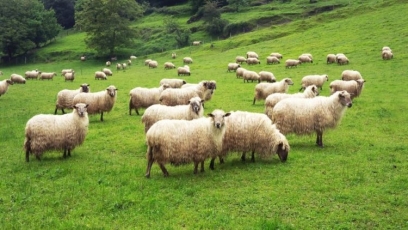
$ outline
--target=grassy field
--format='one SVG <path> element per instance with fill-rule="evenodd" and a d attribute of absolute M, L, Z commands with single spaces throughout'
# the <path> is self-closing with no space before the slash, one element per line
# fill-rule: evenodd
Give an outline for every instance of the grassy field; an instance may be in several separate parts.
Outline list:
<path fill-rule="evenodd" d="M 406 83 L 408 18 L 403 16 L 408 10 L 408 4 L 396 0 L 390 5 L 378 0 L 359 8 L 361 13 L 346 14 L 346 9 L 340 9 L 338 18 L 332 19 L 333 12 L 277 27 L 262 29 L 215 43 L 215 48 L 211 49 L 208 44 L 176 50 L 178 57 L 174 62 L 177 66 L 182 66 L 182 57 L 191 56 L 195 62 L 190 65 L 192 76 L 183 78 L 192 83 L 205 79 L 217 81 L 217 89 L 211 101 L 206 103 L 205 114 L 215 109 L 263 112 L 263 101 L 252 104 L 255 83 L 245 83 L 227 71 L 227 64 L 252 49 L 261 56 L 261 65 L 244 67 L 254 71 L 267 70 L 273 72 L 278 79 L 289 77 L 296 83 L 288 91 L 293 94 L 299 90 L 301 77 L 308 74 L 329 74 L 329 80 L 320 95 L 329 96 L 329 82 L 340 77 L 340 73 L 347 68 L 360 71 L 367 82 L 361 96 L 355 99 L 337 128 L 324 133 L 324 148 L 315 147 L 315 136 L 287 135 L 291 148 L 287 163 L 281 163 L 276 155 L 266 160 L 257 158 L 255 163 L 241 162 L 239 154 L 232 153 L 223 165 L 216 162 L 214 171 L 209 170 L 206 161 L 206 172 L 193 176 L 193 164 L 179 167 L 168 166 L 170 177 L 164 178 L 157 164 L 153 165 L 150 179 L 144 178 L 146 167 L 146 150 L 144 130 L 140 116 L 128 114 L 128 92 L 135 87 L 156 87 L 161 78 L 178 78 L 175 70 L 163 70 L 163 63 L 170 60 L 171 51 L 140 57 L 127 71 L 117 71 L 106 81 L 94 80 L 93 73 L 105 66 L 103 61 L 65 61 L 1 67 L 3 80 L 13 73 L 23 74 L 26 70 L 59 71 L 64 68 L 74 68 L 77 74 L 74 83 L 66 82 L 59 76 L 52 81 L 29 81 L 24 85 L 13 85 L 0 99 L 0 152 L 2 159 L 0 165 L 0 225 L 4 229 L 269 229 L 403 229 L 408 227 L 408 186 L 407 139 L 408 101 L 404 87 Z M 63 89 L 75 89 L 85 82 L 90 84 L 93 92 L 101 91 L 113 83 L 119 90 L 114 110 L 104 116 L 104 122 L 100 122 L 98 115 L 90 116 L 89 132 L 83 145 L 76 148 L 69 159 L 62 159 L 62 152 L 46 152 L 40 162 L 33 158 L 26 164 L 23 148 L 25 123 L 35 114 L 54 112 L 57 92 Z M 313 64 L 304 64 L 294 69 L 285 69 L 284 64 L 269 66 L 265 64 L 266 56 L 275 51 L 282 53 L 285 59 L 298 57 L 302 53 L 311 52 L 315 60 Z M 351 63 L 345 66 L 327 65 L 325 61 L 327 53 L 346 53 Z M 379 57 L 382 46 L 390 46 L 394 53 L 394 60 L 384 61 Z M 161 64 L 158 69 L 149 69 L 143 65 L 143 58 L 154 58 Z M 288 34 L 272 40 L 258 41 L 269 34 Z M 69 41 L 62 41 L 69 51 Z M 63 52 L 63 47 L 55 50 Z"/>

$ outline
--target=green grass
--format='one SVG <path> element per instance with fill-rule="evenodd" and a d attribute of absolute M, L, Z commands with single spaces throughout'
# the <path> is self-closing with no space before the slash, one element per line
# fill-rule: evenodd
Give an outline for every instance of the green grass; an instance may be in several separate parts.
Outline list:
<path fill-rule="evenodd" d="M 408 165 L 407 116 L 408 102 L 404 86 L 408 83 L 406 79 L 408 18 L 403 16 L 408 6 L 401 1 L 394 1 L 394 5 L 385 5 L 380 1 L 373 1 L 360 9 L 361 13 L 346 14 L 346 9 L 340 9 L 338 13 L 345 16 L 325 21 L 331 14 L 318 16 L 277 27 L 263 29 L 215 43 L 215 48 L 211 49 L 206 45 L 176 50 L 178 57 L 174 62 L 179 67 L 183 56 L 190 56 L 195 60 L 191 67 L 192 75 L 184 78 L 190 83 L 206 79 L 217 80 L 217 90 L 205 109 L 206 113 L 215 109 L 263 112 L 263 101 L 252 104 L 254 84 L 235 79 L 235 74 L 226 72 L 227 64 L 250 49 L 261 55 L 261 65 L 245 67 L 254 71 L 269 70 L 279 79 L 290 76 L 295 83 L 288 91 L 295 94 L 300 87 L 300 79 L 307 74 L 328 74 L 330 80 L 338 79 L 345 68 L 359 70 L 367 82 L 361 95 L 346 112 L 341 124 L 334 130 L 326 131 L 323 136 L 324 148 L 315 147 L 315 136 L 287 135 L 291 148 L 287 163 L 280 163 L 276 156 L 266 159 L 256 159 L 255 163 L 241 163 L 238 154 L 231 154 L 221 166 L 217 161 L 215 171 L 209 170 L 206 161 L 206 172 L 193 176 L 193 165 L 175 167 L 167 165 L 171 177 L 164 178 L 158 166 L 153 164 L 151 179 L 144 178 L 146 166 L 144 134 L 140 116 L 128 116 L 128 92 L 136 86 L 155 87 L 162 78 L 178 78 L 175 70 L 163 70 L 162 65 L 165 61 L 171 61 L 170 51 L 145 56 L 156 59 L 161 65 L 158 69 L 149 69 L 143 65 L 143 55 L 126 72 L 114 70 L 114 76 L 105 81 L 93 80 L 93 73 L 104 66 L 104 61 L 66 61 L 8 66 L 2 67 L 3 79 L 14 73 L 22 74 L 27 70 L 59 71 L 64 68 L 73 68 L 78 72 L 75 82 L 64 82 L 60 76 L 51 81 L 30 81 L 23 85 L 12 85 L 6 94 L 0 97 L 0 147 L 2 159 L 0 165 L 0 226 L 5 229 L 196 229 L 402 229 L 407 227 Z M 39 113 L 53 113 L 57 92 L 63 88 L 76 89 L 83 82 L 90 83 L 92 92 L 100 91 L 112 84 L 119 88 L 117 101 L 113 110 L 104 116 L 105 122 L 99 122 L 99 116 L 90 116 L 89 132 L 83 145 L 73 150 L 71 158 L 63 159 L 61 152 L 46 152 L 40 162 L 32 158 L 26 164 L 23 150 L 24 128 L 29 118 Z M 295 69 L 285 69 L 283 64 L 271 66 L 265 64 L 266 56 L 273 51 L 282 52 L 284 59 L 293 58 L 304 52 L 312 53 L 315 60 L 313 64 L 305 64 Z M 350 59 L 349 66 L 325 65 L 326 54 L 344 52 Z M 380 48 L 386 45 L 392 47 L 395 58 L 389 61 L 381 61 Z M 288 34 L 269 41 L 251 43 L 251 39 L 258 40 L 276 32 Z M 328 82 L 320 94 L 329 95 Z M 63 52 L 64 49 L 50 47 L 49 52 Z M 358 11 L 350 7 L 349 12 Z"/>

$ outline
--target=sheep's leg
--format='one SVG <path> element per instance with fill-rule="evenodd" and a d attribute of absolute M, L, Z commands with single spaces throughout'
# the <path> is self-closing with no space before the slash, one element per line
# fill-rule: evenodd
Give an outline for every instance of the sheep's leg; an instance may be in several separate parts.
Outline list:
<path fill-rule="evenodd" d="M 68 157 L 71 157 L 71 152 L 69 148 L 68 151 Z"/>
<path fill-rule="evenodd" d="M 254 158 L 255 151 L 252 151 L 251 162 L 255 162 L 255 156 Z"/>
<path fill-rule="evenodd" d="M 256 97 L 254 97 L 253 104 L 254 106 L 256 99 Z"/>
<path fill-rule="evenodd" d="M 148 162 L 146 172 L 145 177 L 148 178 L 150 177 L 150 173 L 152 165 L 154 161 L 153 156 L 153 152 L 151 147 L 149 145 L 148 147 L 147 157 Z"/>
<path fill-rule="evenodd" d="M 57 113 L 58 107 L 56 107 L 55 110 L 54 115 L 58 114 Z"/>
<path fill-rule="evenodd" d="M 204 161 L 201 161 L 201 167 L 200 172 L 204 172 Z"/>
<path fill-rule="evenodd" d="M 63 158 L 66 158 L 67 157 L 67 153 L 66 155 L 67 152 L 67 149 L 65 148 L 64 147 Z"/>
<path fill-rule="evenodd" d="M 324 133 L 321 131 L 316 131 L 317 135 L 316 143 L 319 147 L 323 147 L 322 134 Z"/>
<path fill-rule="evenodd" d="M 26 151 L 26 162 L 29 162 L 29 157 L 30 151 L 28 148 Z"/>
<path fill-rule="evenodd" d="M 65 112 L 63 108 L 61 110 L 64 115 L 65 113 Z"/>
<path fill-rule="evenodd" d="M 137 114 L 138 116 L 139 114 L 139 112 L 137 108 L 135 108 L 135 110 Z"/>
<path fill-rule="evenodd" d="M 101 112 L 100 122 L 101 121 L 103 121 L 103 112 Z"/>
<path fill-rule="evenodd" d="M 131 101 L 130 99 L 129 104 L 129 115 L 131 115 L 132 106 Z"/>
<path fill-rule="evenodd" d="M 246 159 L 246 152 L 243 152 L 241 156 L 241 161 L 245 161 Z"/>
<path fill-rule="evenodd" d="M 209 168 L 212 170 L 214 170 L 214 165 L 215 157 L 213 157 L 210 162 L 210 164 Z"/>
<path fill-rule="evenodd" d="M 41 159 L 39 155 L 40 154 L 35 154 L 37 160 L 41 161 Z"/>
<path fill-rule="evenodd" d="M 194 162 L 194 174 L 197 174 L 198 170 L 198 168 L 199 162 Z"/>
<path fill-rule="evenodd" d="M 224 160 L 223 157 L 219 156 L 219 158 L 220 164 L 224 164 Z"/>
<path fill-rule="evenodd" d="M 163 173 L 164 177 L 168 177 L 169 175 L 168 171 L 167 170 L 163 164 L 161 162 L 159 165 Z"/>

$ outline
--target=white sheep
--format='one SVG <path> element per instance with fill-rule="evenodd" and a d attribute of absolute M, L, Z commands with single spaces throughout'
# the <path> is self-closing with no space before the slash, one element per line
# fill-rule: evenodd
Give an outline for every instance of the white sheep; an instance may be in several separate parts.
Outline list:
<path fill-rule="evenodd" d="M 145 66 L 148 66 L 149 62 L 153 60 L 151 59 L 146 59 L 144 63 Z"/>
<path fill-rule="evenodd" d="M 272 83 L 272 82 L 276 82 L 276 79 L 273 73 L 268 71 L 261 71 L 259 72 L 260 80 L 260 81 L 264 81 Z"/>
<path fill-rule="evenodd" d="M 186 64 L 192 64 L 193 63 L 193 59 L 190 57 L 184 57 L 183 59 L 183 63 Z"/>
<path fill-rule="evenodd" d="M 261 64 L 261 63 L 257 58 L 249 57 L 248 59 L 247 57 L 246 63 L 249 65 Z"/>
<path fill-rule="evenodd" d="M 232 71 L 236 71 L 237 69 L 237 68 L 241 67 L 241 65 L 237 63 L 229 63 L 227 67 L 227 71 L 230 72 L 232 69 Z"/>
<path fill-rule="evenodd" d="M 239 78 L 243 78 L 243 75 L 245 71 L 248 71 L 244 68 L 242 67 L 238 67 L 240 68 L 237 68 L 236 73 L 236 77 Z"/>
<path fill-rule="evenodd" d="M 40 160 L 40 158 L 45 151 L 54 150 L 63 150 L 63 157 L 71 156 L 71 151 L 75 149 L 75 147 L 81 145 L 84 141 L 87 134 L 89 122 L 87 110 L 88 104 L 78 103 L 73 106 L 74 109 L 72 113 L 61 115 L 54 115 L 40 114 L 35 116 L 28 120 L 25 129 L 25 136 L 24 147 L 26 154 L 26 162 L 29 162 L 29 155 L 34 154 L 37 159 Z"/>
<path fill-rule="evenodd" d="M 276 154 L 277 154 L 282 162 L 286 162 L 290 147 L 286 138 L 276 127 L 272 122 L 265 114 L 241 111 L 231 112 L 229 117 L 225 118 L 225 134 L 223 140 L 222 151 L 219 156 L 221 161 L 230 152 L 243 152 L 241 159 L 245 162 L 245 153 L 251 150 L 252 154 L 251 161 L 255 162 L 254 154 L 256 153 L 263 158 Z M 210 169 L 214 169 L 214 163 L 215 157 L 213 157 L 210 164 Z"/>
<path fill-rule="evenodd" d="M 71 69 L 63 69 L 61 72 L 61 76 L 63 76 L 67 73 L 69 72 L 73 72 L 75 70 Z"/>
<path fill-rule="evenodd" d="M 131 60 L 136 60 L 138 58 L 136 56 L 132 55 L 129 57 Z"/>
<path fill-rule="evenodd" d="M 79 89 L 74 90 L 64 89 L 58 92 L 57 97 L 56 106 L 54 114 L 57 114 L 58 109 L 62 109 L 61 110 L 64 115 L 65 113 L 64 109 L 72 109 L 74 105 L 73 100 L 76 95 L 80 93 L 89 93 L 90 91 L 89 84 L 85 83 L 84 83 L 82 84 L 81 84 Z"/>
<path fill-rule="evenodd" d="M 26 79 L 22 76 L 18 74 L 11 74 L 10 79 L 11 81 L 12 79 L 13 83 L 21 84 L 25 84 L 26 83 Z"/>
<path fill-rule="evenodd" d="M 301 63 L 313 63 L 313 59 L 308 55 L 303 54 L 299 56 L 298 59 Z"/>
<path fill-rule="evenodd" d="M 204 95 L 202 96 L 199 94 L 202 99 L 204 99 L 204 101 L 210 101 L 216 89 L 216 81 L 214 80 L 206 81 L 208 80 L 204 80 L 202 81 L 201 81 L 197 84 L 189 83 L 183 84 L 181 88 L 195 87 L 199 87 L 200 85 L 205 83 L 206 84 L 208 89 L 210 89 L 209 91 L 205 91 Z"/>
<path fill-rule="evenodd" d="M 271 64 L 279 64 L 280 62 L 279 58 L 278 58 L 274 56 L 268 56 L 266 60 L 266 62 L 268 65 Z"/>
<path fill-rule="evenodd" d="M 164 105 L 156 104 L 151 106 L 146 109 L 141 119 L 145 126 L 145 134 L 153 124 L 160 120 L 168 119 L 189 120 L 195 119 L 203 117 L 204 110 L 203 106 L 204 100 L 198 97 L 194 97 L 189 100 L 189 104 L 185 105 L 168 106 Z"/>
<path fill-rule="evenodd" d="M 129 115 L 131 115 L 131 110 L 134 108 L 138 116 L 140 114 L 139 113 L 138 109 L 143 108 L 147 108 L 152 105 L 160 103 L 159 99 L 162 92 L 168 88 L 170 88 L 170 84 L 164 83 L 159 86 L 161 87 L 153 88 L 149 88 L 137 87 L 130 90 L 129 94 L 130 98 L 129 103 Z"/>
<path fill-rule="evenodd" d="M 182 67 L 178 67 L 177 72 L 178 76 L 182 75 L 183 76 L 187 75 L 190 76 L 191 74 L 190 69 L 188 65 L 186 65 Z"/>
<path fill-rule="evenodd" d="M 104 72 L 106 76 L 113 76 L 113 72 L 108 68 L 104 68 L 103 67 L 102 72 Z"/>
<path fill-rule="evenodd" d="M 117 63 L 116 65 L 116 69 L 119 70 L 123 69 L 123 67 L 121 63 Z"/>
<path fill-rule="evenodd" d="M 1 81 L 0 82 L 0 96 L 5 94 L 7 92 L 9 85 L 13 85 L 13 81 L 9 79 L 5 79 Z"/>
<path fill-rule="evenodd" d="M 161 79 L 161 80 L 159 84 L 160 86 L 166 84 L 170 87 L 173 88 L 181 88 L 185 83 L 186 85 L 186 81 L 182 79 L 170 79 L 165 78 Z"/>
<path fill-rule="evenodd" d="M 165 62 L 164 65 L 164 69 L 173 69 L 177 67 L 171 62 Z"/>
<path fill-rule="evenodd" d="M 101 80 L 99 79 L 103 80 L 107 80 L 107 78 L 106 74 L 102 71 L 96 71 L 94 75 L 96 81 L 97 80 Z"/>
<path fill-rule="evenodd" d="M 199 84 L 192 87 L 190 87 L 178 89 L 169 88 L 169 89 L 163 91 L 160 96 L 159 100 L 161 104 L 171 106 L 188 104 L 188 101 L 193 97 L 197 96 L 201 98 L 202 100 L 206 100 L 207 97 L 208 99 L 208 95 L 213 93 L 216 86 L 215 84 L 209 81 L 201 81 Z"/>
<path fill-rule="evenodd" d="M 35 70 L 31 70 L 33 71 L 26 71 L 25 74 L 25 78 L 28 79 L 39 79 L 37 78 L 41 75 L 41 71 Z"/>
<path fill-rule="evenodd" d="M 236 60 L 236 63 L 243 64 L 241 63 L 246 62 L 246 58 L 242 56 L 237 56 L 235 60 Z"/>
<path fill-rule="evenodd" d="M 73 72 L 68 72 L 64 74 L 64 77 L 65 81 L 69 81 L 73 82 L 73 81 L 75 78 L 75 71 L 71 71 Z"/>
<path fill-rule="evenodd" d="M 118 90 L 115 86 L 111 85 L 110 85 L 105 90 L 93 93 L 83 93 L 77 94 L 74 98 L 73 103 L 75 104 L 80 103 L 84 103 L 89 105 L 87 109 L 89 115 L 101 113 L 100 119 L 100 121 L 103 121 L 103 112 L 110 112 L 112 109 L 115 103 L 117 96 L 117 90 Z"/>
<path fill-rule="evenodd" d="M 273 52 L 268 56 L 272 56 L 278 58 L 278 59 L 282 59 L 283 57 L 283 55 L 277 52 Z"/>
<path fill-rule="evenodd" d="M 265 114 L 270 118 L 272 117 L 272 113 L 273 109 L 278 102 L 284 99 L 297 97 L 298 98 L 312 98 L 319 95 L 318 87 L 314 85 L 310 85 L 309 87 L 308 85 L 304 91 L 305 92 L 292 94 L 282 93 L 274 93 L 268 96 L 265 100 Z"/>
<path fill-rule="evenodd" d="M 345 81 L 339 80 L 335 80 L 330 83 L 331 94 L 335 93 L 336 91 L 340 91 L 344 90 L 348 92 L 350 95 L 352 100 L 353 99 L 356 97 L 359 97 L 362 91 L 365 81 L 364 79 L 359 79 L 357 80 Z"/>
<path fill-rule="evenodd" d="M 254 58 L 259 59 L 259 55 L 255 52 L 253 51 L 248 51 L 246 54 L 247 59 L 250 58 Z"/>
<path fill-rule="evenodd" d="M 344 70 L 341 74 L 341 79 L 345 81 L 347 81 L 354 80 L 363 79 L 363 78 L 360 72 L 355 70 Z"/>
<path fill-rule="evenodd" d="M 261 79 L 260 77 L 259 74 L 254 71 L 247 70 L 243 72 L 243 78 L 244 82 L 249 82 L 250 79 L 251 81 L 252 82 L 257 81 L 258 83 L 262 80 Z"/>
<path fill-rule="evenodd" d="M 339 65 L 349 64 L 349 60 L 344 54 L 340 53 L 338 54 L 336 54 L 336 60 Z"/>
<path fill-rule="evenodd" d="M 149 62 L 148 65 L 149 68 L 157 68 L 158 66 L 158 62 L 154 60 L 153 60 Z"/>
<path fill-rule="evenodd" d="M 222 150 L 222 144 L 225 131 L 224 118 L 231 114 L 220 110 L 214 110 L 212 113 L 208 114 L 209 118 L 203 118 L 191 120 L 162 120 L 155 123 L 146 134 L 147 150 L 146 158 L 148 163 L 145 176 L 149 179 L 152 163 L 157 162 L 166 178 L 169 174 L 164 164 L 171 163 L 175 166 L 194 162 L 194 173 L 198 173 L 198 166 L 201 162 L 201 172 L 204 172 L 204 161 L 209 158 L 219 155 Z"/>
<path fill-rule="evenodd" d="M 85 61 L 86 60 L 86 56 L 81 56 L 80 59 L 81 61 Z"/>
<path fill-rule="evenodd" d="M 51 80 L 53 80 L 53 77 L 58 75 L 57 74 L 56 72 L 43 72 L 41 73 L 39 78 L 42 80 L 46 79 Z"/>
<path fill-rule="evenodd" d="M 289 85 L 293 85 L 294 84 L 290 78 L 285 78 L 281 80 L 282 81 L 271 83 L 258 83 L 255 87 L 255 93 L 253 103 L 254 105 L 256 100 L 265 100 L 270 94 L 275 93 L 286 93 L 288 90 Z"/>
<path fill-rule="evenodd" d="M 198 46 L 202 44 L 202 42 L 200 41 L 193 41 L 192 44 L 194 46 Z"/>
<path fill-rule="evenodd" d="M 175 59 L 177 57 L 176 53 L 172 53 L 171 56 L 172 59 Z"/>
<path fill-rule="evenodd" d="M 327 74 L 322 74 L 324 75 L 308 75 L 303 77 L 301 81 L 301 88 L 298 90 L 300 91 L 304 90 L 307 87 L 311 85 L 315 85 L 322 90 L 323 83 L 329 80 Z"/>
<path fill-rule="evenodd" d="M 347 91 L 338 91 L 329 97 L 320 96 L 313 98 L 291 98 L 285 99 L 277 103 L 272 112 L 272 121 L 283 134 L 294 133 L 300 135 L 311 134 L 315 131 L 317 135 L 316 142 L 318 146 L 323 147 L 323 143 L 322 136 L 324 131 L 329 128 L 335 128 L 342 118 L 346 108 L 352 106 L 352 102 L 350 95 Z"/>
<path fill-rule="evenodd" d="M 391 48 L 387 46 L 384 46 L 382 49 L 382 51 L 384 51 L 388 50 L 392 52 Z"/>
<path fill-rule="evenodd" d="M 329 64 L 336 63 L 336 59 L 337 61 L 336 56 L 335 54 L 328 54 L 326 58 L 326 63 Z"/>
<path fill-rule="evenodd" d="M 293 59 L 287 59 L 285 62 L 285 67 L 288 68 L 296 67 L 301 64 L 301 61 Z"/>
<path fill-rule="evenodd" d="M 383 60 L 389 60 L 393 58 L 393 53 L 389 50 L 384 50 L 383 52 L 382 50 L 382 55 L 381 55 Z"/>
<path fill-rule="evenodd" d="M 121 64 L 122 66 L 122 70 L 124 70 L 124 72 L 127 68 L 127 63 L 123 63 Z"/>
<path fill-rule="evenodd" d="M 105 63 L 106 67 L 110 67 L 111 65 L 111 61 L 106 61 Z"/>

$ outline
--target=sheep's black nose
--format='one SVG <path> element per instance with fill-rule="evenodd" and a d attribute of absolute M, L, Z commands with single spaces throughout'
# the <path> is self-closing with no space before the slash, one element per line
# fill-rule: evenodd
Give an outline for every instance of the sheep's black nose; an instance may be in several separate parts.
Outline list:
<path fill-rule="evenodd" d="M 346 106 L 348 106 L 348 108 L 352 107 L 352 103 L 350 103 Z"/>

